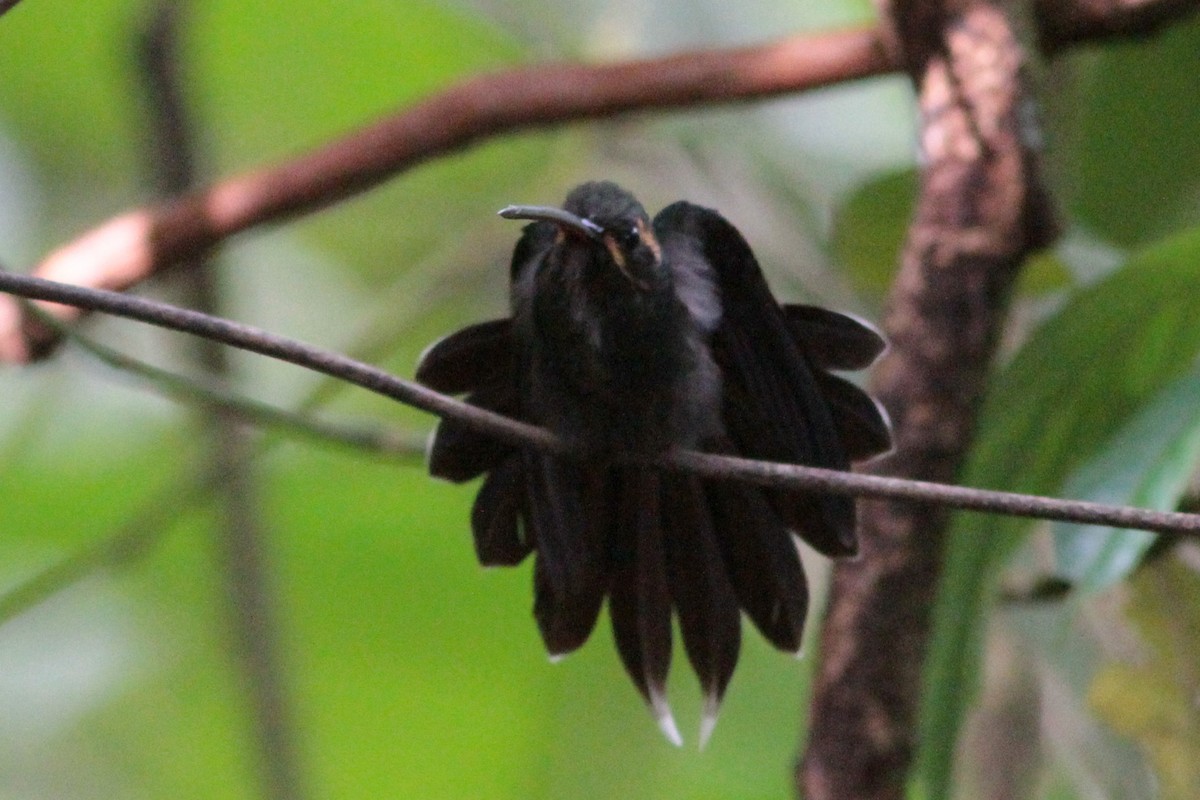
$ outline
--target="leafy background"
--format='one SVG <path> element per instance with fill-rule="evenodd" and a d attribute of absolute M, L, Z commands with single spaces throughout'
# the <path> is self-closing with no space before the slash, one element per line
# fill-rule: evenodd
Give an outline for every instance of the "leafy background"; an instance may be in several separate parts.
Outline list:
<path fill-rule="evenodd" d="M 305 441 L 265 442 L 256 466 L 303 769 L 315 797 L 785 797 L 803 722 L 812 656 L 794 662 L 750 636 L 717 733 L 704 753 L 667 746 L 622 674 L 603 623 L 584 650 L 556 666 L 546 662 L 530 615 L 529 568 L 482 572 L 474 562 L 467 526 L 471 489 L 429 481 L 416 458 L 399 464 Z M 372 360 L 407 375 L 427 342 L 463 323 L 503 312 L 505 263 L 516 230 L 492 213 L 507 202 L 556 202 L 574 182 L 600 175 L 626 183 L 653 209 L 681 196 L 721 208 L 753 241 L 781 297 L 817 301 L 877 319 L 913 199 L 912 104 L 905 80 L 894 76 L 747 107 L 639 117 L 505 139 L 412 171 L 370 194 L 310 218 L 237 238 L 220 255 L 227 314 Z M 225 629 L 224 592 L 208 503 L 191 500 L 203 454 L 195 415 L 70 348 L 49 364 L 0 374 L 0 592 L 135 525 L 153 533 L 153 544 L 113 569 L 96 570 L 32 608 L 0 617 L 0 797 L 256 797 L 254 748 Z M 1190 23 L 1148 41 L 1083 49 L 1041 74 L 1047 163 L 1061 194 L 1067 235 L 1029 268 L 965 483 L 1172 508 L 1188 490 L 1200 446 L 1196 352 L 1200 345 L 1200 107 L 1191 101 L 1200 64 L 1200 24 Z M 963 514 L 954 530 L 929 679 L 917 796 L 978 795 L 1012 781 L 1019 797 L 1197 797 L 1200 604 L 1194 550 L 1180 546 L 1136 570 L 1153 541 L 1134 533 L 1049 527 Z M 727 4 L 678 0 L 538 3 L 521 0 L 244 3 L 213 0 L 191 7 L 183 63 L 209 176 L 282 159 L 470 74 L 548 58 L 608 58 L 749 41 L 871 20 L 868 2 L 752 0 L 731 21 Z M 131 52 L 151 4 L 142 0 L 27 1 L 0 22 L 0 261 L 20 269 L 88 225 L 148 198 L 146 112 Z M 291 408 L 319 393 L 323 414 L 428 430 L 428 417 L 249 356 L 235 360 L 239 392 Z M 88 333 L 163 365 L 181 360 L 181 341 L 137 326 L 94 320 Z M 686 735 L 698 724 L 698 696 L 680 657 L 671 692 Z M 1052 575 L 1077 582 L 1064 599 L 1043 602 L 1025 589 Z M 173 296 L 170 275 L 147 290 Z"/>

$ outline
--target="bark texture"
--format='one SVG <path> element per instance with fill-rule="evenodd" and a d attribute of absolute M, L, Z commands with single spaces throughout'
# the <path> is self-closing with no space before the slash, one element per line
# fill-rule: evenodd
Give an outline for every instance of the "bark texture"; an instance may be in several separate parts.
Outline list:
<path fill-rule="evenodd" d="M 981 2 L 948 9 L 929 3 L 897 4 L 893 11 L 904 58 L 918 90 L 922 171 L 919 198 L 883 323 L 893 346 L 876 371 L 873 390 L 892 415 L 896 437 L 895 452 L 870 466 L 873 472 L 939 482 L 954 481 L 970 442 L 1013 285 L 1025 256 L 1054 238 L 1054 215 L 1038 174 L 1037 137 L 1023 67 L 1025 57 L 1010 20 L 999 6 Z M 871 500 L 860 505 L 861 558 L 836 567 L 828 613 L 822 633 L 822 657 L 811 715 L 811 739 L 797 772 L 797 789 L 811 800 L 901 798 L 914 752 L 921 675 L 948 514 L 944 506 Z"/>

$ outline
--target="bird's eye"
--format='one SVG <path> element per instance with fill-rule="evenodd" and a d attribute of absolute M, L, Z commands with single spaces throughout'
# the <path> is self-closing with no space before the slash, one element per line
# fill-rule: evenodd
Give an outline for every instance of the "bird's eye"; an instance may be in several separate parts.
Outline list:
<path fill-rule="evenodd" d="M 640 228 L 635 225 L 615 234 L 621 248 L 626 251 L 631 251 L 637 247 L 641 240 L 641 235 Z"/>

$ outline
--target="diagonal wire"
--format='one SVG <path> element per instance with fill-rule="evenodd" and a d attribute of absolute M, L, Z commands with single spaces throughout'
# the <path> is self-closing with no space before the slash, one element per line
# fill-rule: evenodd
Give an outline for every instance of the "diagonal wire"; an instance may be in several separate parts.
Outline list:
<path fill-rule="evenodd" d="M 334 352 L 244 324 L 146 299 L 0 271 L 0 291 L 25 297 L 72 305 L 221 341 L 235 347 L 288 362 L 329 375 L 492 436 L 510 444 L 532 447 L 569 456 L 567 445 L 545 429 L 473 406 Z M 1009 515 L 1157 531 L 1171 531 L 1200 538 L 1200 515 L 1150 510 L 853 473 L 689 451 L 673 451 L 658 458 L 659 465 L 722 480 L 740 480 L 782 489 L 835 492 L 851 495 L 936 504 L 956 508 Z"/>

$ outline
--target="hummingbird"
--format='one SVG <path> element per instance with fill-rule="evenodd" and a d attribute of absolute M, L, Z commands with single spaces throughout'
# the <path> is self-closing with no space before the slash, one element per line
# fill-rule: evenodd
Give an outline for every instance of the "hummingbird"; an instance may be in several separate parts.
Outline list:
<path fill-rule="evenodd" d="M 667 471 L 652 465 L 653 458 L 677 447 L 841 470 L 892 447 L 887 414 L 867 393 L 830 371 L 868 367 L 887 346 L 877 330 L 857 318 L 810 305 L 781 305 L 773 296 L 751 249 L 737 229 L 717 212 L 685 201 L 674 202 L 651 219 L 637 198 L 612 182 L 587 182 L 570 191 L 563 206 L 509 206 L 498 212 L 503 218 L 529 221 L 515 246 L 510 267 L 511 315 L 462 328 L 428 348 L 417 366 L 416 379 L 442 393 L 465 395 L 466 402 L 549 429 L 567 445 L 567 456 L 497 441 L 447 418 L 436 427 L 428 452 L 431 475 L 459 483 L 485 476 L 472 506 L 471 525 L 477 557 L 483 565 L 516 565 L 533 553 L 534 615 L 548 654 L 556 660 L 579 648 L 591 635 L 606 600 L 618 657 L 670 742 L 682 743 L 664 688 L 672 656 L 673 617 L 705 698 L 699 741 L 707 742 L 739 657 L 742 613 L 775 648 L 798 653 L 808 608 L 808 589 L 796 538 L 829 557 L 856 555 L 855 501 L 847 496 L 771 489 Z"/>

